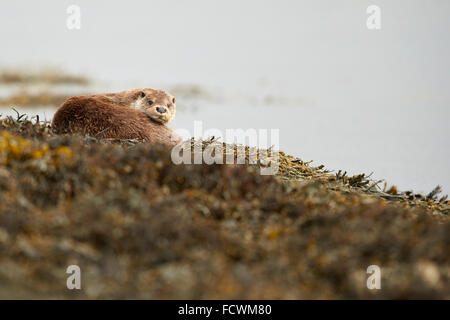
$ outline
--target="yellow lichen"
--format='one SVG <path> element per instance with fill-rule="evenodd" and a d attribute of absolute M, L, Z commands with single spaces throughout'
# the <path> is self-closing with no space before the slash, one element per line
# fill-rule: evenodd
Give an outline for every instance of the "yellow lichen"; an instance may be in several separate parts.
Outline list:
<path fill-rule="evenodd" d="M 35 160 L 43 160 L 47 161 L 51 164 L 58 166 L 62 163 L 58 159 L 69 159 L 73 157 L 73 152 L 69 147 L 61 146 L 52 151 L 47 143 L 43 143 L 39 144 L 32 141 L 13 134 L 7 131 L 0 131 L 0 164 L 7 165 L 12 161 L 24 161 L 32 159 Z"/>

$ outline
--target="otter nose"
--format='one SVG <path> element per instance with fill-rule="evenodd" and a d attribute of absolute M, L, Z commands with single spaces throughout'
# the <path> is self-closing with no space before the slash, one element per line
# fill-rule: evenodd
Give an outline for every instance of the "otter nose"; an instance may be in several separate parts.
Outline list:
<path fill-rule="evenodd" d="M 165 107 L 158 107 L 156 108 L 157 112 L 158 112 L 162 114 L 163 114 L 167 111 Z"/>

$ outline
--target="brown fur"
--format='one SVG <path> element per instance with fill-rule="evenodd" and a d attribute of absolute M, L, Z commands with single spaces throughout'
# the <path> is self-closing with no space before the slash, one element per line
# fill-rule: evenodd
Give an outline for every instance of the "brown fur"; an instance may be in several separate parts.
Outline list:
<path fill-rule="evenodd" d="M 53 129 L 59 133 L 73 133 L 78 132 L 83 134 L 100 138 L 135 139 L 143 140 L 150 143 L 160 143 L 170 145 L 174 145 L 182 140 L 176 133 L 162 123 L 155 121 L 144 112 L 140 110 L 133 109 L 126 105 L 127 98 L 126 95 L 122 102 L 116 102 L 112 99 L 120 99 L 120 94 L 109 100 L 108 95 L 93 95 L 91 96 L 82 96 L 72 97 L 66 100 L 54 115 L 52 125 Z"/>
<path fill-rule="evenodd" d="M 130 107 L 144 112 L 155 121 L 163 123 L 168 123 L 174 117 L 176 109 L 175 97 L 166 92 L 165 91 L 151 88 L 140 88 L 114 93 L 110 93 L 91 95 L 91 97 L 100 99 L 102 101 L 116 105 Z M 166 111 L 162 113 L 157 111 L 157 108 L 162 108 Z"/>

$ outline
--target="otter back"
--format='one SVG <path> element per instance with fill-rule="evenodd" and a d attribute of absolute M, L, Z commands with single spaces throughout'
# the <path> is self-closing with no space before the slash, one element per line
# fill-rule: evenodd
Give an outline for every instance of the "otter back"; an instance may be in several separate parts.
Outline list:
<path fill-rule="evenodd" d="M 53 118 L 52 127 L 56 133 L 78 133 L 99 138 L 136 139 L 143 140 L 150 143 L 160 143 L 170 145 L 174 145 L 180 141 L 180 139 L 175 132 L 163 124 L 153 121 L 143 112 L 128 107 L 115 105 L 107 102 L 99 97 L 85 96 L 79 96 L 67 99 L 61 106 L 55 114 Z"/>

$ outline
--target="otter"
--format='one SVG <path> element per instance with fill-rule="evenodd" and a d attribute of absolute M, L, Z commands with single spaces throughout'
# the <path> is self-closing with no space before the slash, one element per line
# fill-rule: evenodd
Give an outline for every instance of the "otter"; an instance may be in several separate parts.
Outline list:
<path fill-rule="evenodd" d="M 115 93 L 109 93 L 90 95 L 91 97 L 96 98 L 114 105 L 131 107 L 132 108 L 143 111 L 151 118 L 156 121 L 164 124 L 169 122 L 175 115 L 176 108 L 175 101 L 176 103 L 176 98 L 165 91 L 151 88 L 141 88 L 139 89 L 135 89 L 123 91 Z"/>
<path fill-rule="evenodd" d="M 115 93 L 111 93 L 77 96 L 69 98 L 62 104 L 53 117 L 52 127 L 56 133 L 79 133 L 100 138 L 133 139 L 137 139 L 152 143 L 159 143 L 173 146 L 182 140 L 173 130 L 164 125 L 174 118 L 176 108 L 175 97 L 164 91 L 150 88 L 141 88 Z"/>

